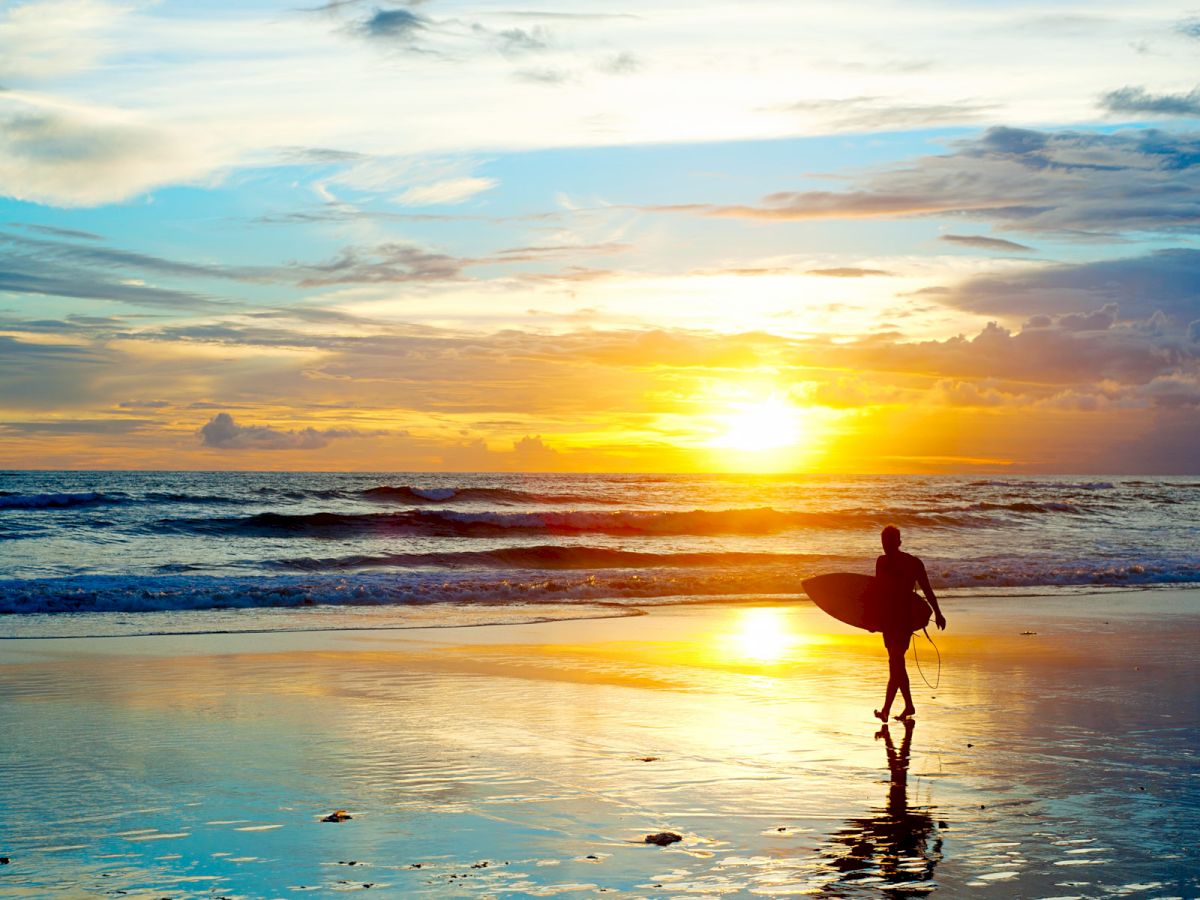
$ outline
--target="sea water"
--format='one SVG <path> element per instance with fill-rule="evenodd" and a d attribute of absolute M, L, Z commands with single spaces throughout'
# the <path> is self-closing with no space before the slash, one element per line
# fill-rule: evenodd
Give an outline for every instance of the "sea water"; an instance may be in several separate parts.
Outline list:
<path fill-rule="evenodd" d="M 872 571 L 881 527 L 892 522 L 904 531 L 905 548 L 925 559 L 934 587 L 953 591 L 1160 585 L 1200 581 L 1200 481 L 1192 477 L 802 476 L 223 472 L 5 472 L 0 478 L 0 635 L 89 634 L 166 630 L 244 630 L 450 621 L 505 621 L 572 606 L 619 608 L 696 599 L 732 600 L 800 594 L 802 578 L 826 571 Z"/>

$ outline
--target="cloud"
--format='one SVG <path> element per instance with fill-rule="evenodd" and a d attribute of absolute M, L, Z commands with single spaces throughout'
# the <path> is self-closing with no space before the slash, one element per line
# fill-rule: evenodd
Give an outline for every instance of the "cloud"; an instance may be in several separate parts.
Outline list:
<path fill-rule="evenodd" d="M 724 217 L 786 221 L 800 220 L 950 216 L 988 220 L 1005 230 L 1076 237 L 1140 232 L 1163 233 L 1200 231 L 1195 211 L 1200 192 L 1200 134 L 1147 129 L 1102 133 L 1066 131 L 1052 132 L 994 126 L 978 138 L 953 142 L 949 154 L 921 157 L 857 177 L 848 190 L 779 192 L 765 196 L 759 205 L 681 204 L 650 209 Z"/>
<path fill-rule="evenodd" d="M 630 13 L 587 13 L 556 11 L 530 10 L 513 10 L 506 13 L 509 17 L 533 19 L 593 22 L 616 20 L 644 20 L 643 16 Z"/>
<path fill-rule="evenodd" d="M 1190 17 L 1177 23 L 1176 27 L 1176 31 L 1188 37 L 1200 39 L 1200 18 L 1194 17 Z"/>
<path fill-rule="evenodd" d="M 461 203 L 483 192 L 494 188 L 498 183 L 497 179 L 480 177 L 461 177 L 436 182 L 427 185 L 410 188 L 394 198 L 395 202 L 407 206 L 449 205 Z"/>
<path fill-rule="evenodd" d="M 930 127 L 941 124 L 970 122 L 997 108 L 996 104 L 967 100 L 939 103 L 918 104 L 898 102 L 885 97 L 857 96 L 857 97 L 805 100 L 771 108 L 766 111 L 817 114 L 838 128 L 855 130 L 865 128 L 874 131 L 894 129 Z M 916 64 L 922 68 L 928 64 Z"/>
<path fill-rule="evenodd" d="M 0 84 L 7 85 L 53 78 L 88 69 L 99 61 L 110 46 L 105 34 L 130 12 L 130 6 L 87 0 L 44 0 L 10 5 L 0 16 Z"/>
<path fill-rule="evenodd" d="M 1147 114 L 1152 115 L 1192 117 L 1200 116 L 1200 87 L 1185 94 L 1151 94 L 1141 87 L 1125 87 L 1105 94 L 1101 97 L 1101 107 L 1112 113 L 1129 113 L 1137 115 Z"/>
<path fill-rule="evenodd" d="M 322 185 L 347 188 L 359 192 L 389 195 L 391 200 L 407 205 L 425 205 L 433 203 L 457 203 L 498 185 L 497 179 L 478 175 L 475 170 L 482 164 L 480 160 L 461 156 L 417 156 L 375 155 L 358 157 L 323 181 Z M 362 214 L 354 205 L 335 202 L 327 205 L 332 211 L 351 214 L 350 218 Z M 374 211 L 364 214 L 369 217 L 403 220 L 405 215 Z"/>
<path fill-rule="evenodd" d="M 136 252 L 94 243 L 80 244 L 73 240 L 54 240 L 35 238 L 0 232 L 0 244 L 37 262 L 40 267 L 51 267 L 58 270 L 65 265 L 72 266 L 84 265 L 118 270 L 131 269 L 142 273 L 151 272 L 162 275 L 248 281 L 266 281 L 280 277 L 284 272 L 281 268 L 228 266 L 219 264 L 201 264 L 171 259 L 157 255 Z"/>
<path fill-rule="evenodd" d="M 935 385 L 935 390 L 940 392 L 945 403 L 952 406 L 977 407 L 990 407 L 1002 405 L 1006 402 L 1005 395 L 987 384 L 968 381 L 942 380 Z"/>
<path fill-rule="evenodd" d="M 564 84 L 572 79 L 572 73 L 568 70 L 559 68 L 543 67 L 532 69 L 524 69 L 513 72 L 514 79 L 535 84 L 552 85 Z"/>
<path fill-rule="evenodd" d="M 78 240 L 97 241 L 103 241 L 105 237 L 92 232 L 75 229 L 57 227 L 38 224 L 20 223 L 8 223 L 13 227 L 22 227 L 28 230 L 56 237 Z"/>
<path fill-rule="evenodd" d="M 916 373 L 961 381 L 1010 381 L 1027 391 L 1053 385 L 1064 387 L 1089 387 L 1108 380 L 1116 385 L 1137 386 L 1161 376 L 1189 370 L 1200 363 L 1200 349 L 1187 342 L 1183 327 L 1164 331 L 1149 327 L 1152 319 L 1116 324 L 1116 310 L 1112 307 L 1086 314 L 1073 313 L 1015 331 L 992 322 L 973 337 L 959 336 L 939 341 L 906 342 L 895 337 L 880 339 L 866 338 L 844 346 L 808 347 L 809 363 L 853 369 L 862 373 Z"/>
<path fill-rule="evenodd" d="M 496 35 L 501 53 L 509 57 L 516 57 L 547 50 L 551 45 L 549 32 L 541 27 L 536 27 L 531 30 L 520 28 L 512 28 L 499 31 Z"/>
<path fill-rule="evenodd" d="M 624 75 L 636 73 L 644 69 L 645 65 L 643 60 L 637 55 L 627 51 L 624 51 L 605 58 L 597 63 L 597 68 L 603 72 L 614 75 Z"/>
<path fill-rule="evenodd" d="M 8 269 L 0 268 L 0 292 L 6 292 L 96 300 L 110 300 L 138 306 L 178 309 L 216 309 L 222 307 L 222 302 L 191 292 L 115 282 L 92 276 L 73 274 L 39 274 L 12 268 L 12 260 L 2 260 L 0 265 L 7 265 Z"/>
<path fill-rule="evenodd" d="M 541 435 L 526 435 L 513 443 L 511 451 L 491 450 L 482 438 L 445 449 L 441 455 L 442 464 L 448 469 L 460 471 L 517 471 L 532 472 L 560 470 L 564 456 L 557 450 L 545 443 Z"/>
<path fill-rule="evenodd" d="M 1128 318 L 1146 318 L 1160 310 L 1181 325 L 1200 318 L 1200 250 L 1173 248 L 1138 256 L 1085 263 L 1042 266 L 1025 271 L 971 278 L 944 293 L 944 300 L 952 306 L 978 313 L 1004 316 L 1066 313 L 1115 303 Z"/>
<path fill-rule="evenodd" d="M 834 267 L 808 270 L 807 275 L 842 278 L 858 278 L 876 276 L 890 276 L 894 273 L 883 270 L 868 268 L 846 267 Z"/>
<path fill-rule="evenodd" d="M 20 200 L 60 206 L 90 206 L 119 201 L 162 185 L 196 180 L 217 168 L 225 158 L 197 136 L 185 137 L 165 128 L 138 123 L 133 116 L 113 111 L 44 109 L 19 95 L 0 93 L 0 194 Z"/>
<path fill-rule="evenodd" d="M 0 424 L 0 429 L 10 432 L 28 434 L 44 433 L 55 434 L 76 434 L 99 435 L 124 434 L 137 431 L 154 424 L 153 420 L 143 419 L 79 419 L 73 420 L 19 421 L 6 421 Z"/>
<path fill-rule="evenodd" d="M 1169 408 L 1193 408 L 1200 407 L 1200 378 L 1195 373 L 1191 374 L 1176 373 L 1155 378 L 1141 389 L 1141 395 L 1151 400 L 1156 405 Z"/>
<path fill-rule="evenodd" d="M 939 239 L 943 241 L 984 249 L 1013 252 L 1034 252 L 1034 248 L 1013 241 L 979 235 L 969 235 L 943 234 Z"/>
<path fill-rule="evenodd" d="M 1091 438 L 1094 453 L 1116 461 L 1121 428 L 1144 434 L 1158 415 L 1192 414 L 1190 386 L 1200 375 L 1200 346 L 1181 319 L 1137 318 L 1106 303 L 1041 313 L 1019 330 L 996 324 L 951 338 L 922 340 L 895 333 L 856 338 L 669 330 L 566 328 L 550 333 L 523 331 L 505 322 L 489 333 L 372 321 L 370 328 L 324 327 L 279 317 L 144 324 L 118 333 L 77 331 L 53 345 L 36 319 L 29 342 L 0 338 L 0 390 L 9 419 L 22 423 L 110 421 L 115 407 L 146 416 L 169 400 L 171 410 L 196 409 L 202 429 L 180 459 L 200 467 L 225 452 L 230 465 L 247 465 L 259 449 L 264 466 L 272 450 L 329 448 L 319 457 L 324 465 L 360 465 L 350 437 L 374 434 L 360 429 L 401 420 L 418 432 L 406 445 L 393 434 L 382 443 L 396 464 L 462 469 L 552 470 L 689 463 L 676 440 L 713 411 L 710 388 L 760 372 L 795 388 L 795 397 L 848 412 L 846 423 L 929 414 L 928 444 L 912 453 L 945 454 L 950 433 L 963 453 L 986 457 L 988 427 L 1045 455 L 1060 441 Z M 171 449 L 178 433 L 147 427 L 123 444 L 142 461 Z M 862 448 L 878 433 L 871 425 L 854 440 Z M 285 424 L 308 416 L 323 417 L 311 428 Z M 116 329 L 122 323 L 104 321 L 95 327 Z M 596 434 L 612 436 L 601 449 Z"/>
<path fill-rule="evenodd" d="M 292 275 L 285 270 L 248 269 L 177 261 L 154 255 L 127 251 L 92 240 L 82 243 L 74 239 L 54 239 L 0 232 L 0 292 L 116 302 L 148 308 L 182 310 L 228 310 L 232 303 L 194 290 L 147 283 L 160 277 L 193 279 L 198 277 L 230 280 L 257 281 Z M 74 326 L 88 325 L 87 317 L 74 316 L 71 321 Z M 109 328 L 113 323 L 105 321 L 99 323 Z M 65 229 L 50 229 L 55 234 Z"/>
<path fill-rule="evenodd" d="M 411 41 L 422 31 L 428 27 L 427 22 L 407 9 L 398 8 L 394 9 L 378 9 L 368 18 L 359 24 L 359 32 L 368 38 L 407 41 Z"/>
<path fill-rule="evenodd" d="M 345 248 L 339 256 L 327 263 L 312 265 L 295 264 L 302 274 L 301 286 L 314 286 L 347 283 L 389 283 L 457 280 L 468 261 L 402 244 L 381 244 L 368 251 L 353 247 Z"/>
<path fill-rule="evenodd" d="M 1110 303 L 1098 310 L 1084 313 L 1072 313 L 1058 317 L 1055 323 L 1058 328 L 1069 331 L 1102 331 L 1110 328 L 1117 322 L 1119 306 L 1114 303 Z"/>
<path fill-rule="evenodd" d="M 320 449 L 336 438 L 365 436 L 362 432 L 352 429 L 336 429 L 318 430 L 310 427 L 299 430 L 280 430 L 266 425 L 240 425 L 226 412 L 220 412 L 199 429 L 202 446 L 226 450 L 303 450 Z"/>

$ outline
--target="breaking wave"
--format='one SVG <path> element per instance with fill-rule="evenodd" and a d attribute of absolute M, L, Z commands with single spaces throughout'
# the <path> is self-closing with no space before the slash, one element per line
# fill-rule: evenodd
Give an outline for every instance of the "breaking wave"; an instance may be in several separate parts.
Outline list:
<path fill-rule="evenodd" d="M 122 612 L 321 606 L 367 606 L 448 603 L 466 604 L 625 603 L 683 602 L 688 598 L 748 598 L 770 595 L 803 596 L 800 581 L 813 572 L 847 568 L 848 560 L 815 561 L 802 568 L 783 556 L 777 561 L 729 565 L 569 570 L 551 572 L 517 568 L 508 573 L 485 569 L 454 571 L 414 570 L 384 573 L 233 576 L 170 575 L 156 576 L 97 575 L 46 579 L 0 580 L 0 614 Z M 1107 587 L 1200 582 L 1200 563 L 1173 561 L 1113 565 L 1097 560 L 1093 565 L 1047 560 L 1006 567 L 1003 563 L 960 565 L 936 579 L 942 588 L 1013 587 L 1055 585 Z"/>
<path fill-rule="evenodd" d="M 561 545 L 528 545 L 476 551 L 456 551 L 421 553 L 357 554 L 325 558 L 307 557 L 279 560 L 272 565 L 282 570 L 303 571 L 339 571 L 381 567 L 405 568 L 426 567 L 461 568 L 465 567 L 502 568 L 560 569 L 703 567 L 763 565 L 810 565 L 824 557 L 812 554 L 789 554 L 758 552 L 643 552 L 601 547 Z"/>
<path fill-rule="evenodd" d="M 120 503 L 124 501 L 124 497 L 96 492 L 69 492 L 67 493 L 50 493 L 30 494 L 6 493 L 0 496 L 0 509 L 25 509 L 29 510 L 78 507 Z"/>
<path fill-rule="evenodd" d="M 1049 489 L 1097 491 L 1115 489 L 1114 483 L 1105 481 L 1079 482 L 1056 481 L 1052 482 L 1045 481 L 997 480 L 976 480 L 969 483 L 973 487 L 1000 487 L 1017 488 L 1025 490 L 1044 490 Z"/>
<path fill-rule="evenodd" d="M 555 493 L 528 491 L 506 488 L 488 488 L 466 487 L 461 488 L 435 487 L 392 486 L 384 485 L 363 490 L 357 494 L 372 500 L 396 502 L 410 504 L 468 502 L 512 504 L 611 504 L 618 503 L 618 499 L 568 493 Z"/>
<path fill-rule="evenodd" d="M 683 511 L 591 510 L 520 512 L 437 510 L 416 510 L 386 513 L 261 513 L 248 516 L 162 520 L 154 527 L 177 532 L 220 533 L 267 536 L 288 534 L 335 537 L 377 533 L 437 536 L 486 537 L 515 533 L 639 535 L 670 535 L 769 534 L 804 528 L 845 529 L 877 528 L 889 523 L 930 528 L 964 528 L 1002 525 L 994 516 L 979 515 L 991 511 L 1082 514 L 1082 509 L 1071 504 L 982 504 L 947 512 L 917 512 L 901 510 L 851 510 L 827 512 L 780 511 L 770 508 Z"/>

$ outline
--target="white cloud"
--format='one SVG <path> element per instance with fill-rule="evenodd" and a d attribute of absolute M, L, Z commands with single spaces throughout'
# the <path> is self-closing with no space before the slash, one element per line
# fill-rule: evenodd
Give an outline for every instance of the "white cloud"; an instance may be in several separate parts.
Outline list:
<path fill-rule="evenodd" d="M 494 188 L 498 183 L 496 179 L 481 177 L 462 177 L 411 188 L 394 198 L 397 203 L 407 206 L 422 206 L 461 203 L 480 193 Z"/>
<path fill-rule="evenodd" d="M 55 99 L 81 111 L 120 108 L 149 133 L 131 140 L 150 153 L 114 176 L 112 150 L 60 173 L 38 191 L 9 191 L 69 203 L 97 203 L 128 196 L 153 184 L 186 181 L 236 162 L 256 164 L 279 146 L 325 146 L 390 158 L 434 157 L 530 148 L 759 138 L 898 127 L 916 109 L 937 110 L 939 124 L 977 123 L 982 103 L 998 120 L 1025 123 L 1099 120 L 1098 94 L 1132 83 L 1157 87 L 1178 80 L 1180 58 L 1139 54 L 1130 43 L 1166 31 L 1180 13 L 1174 4 L 1099 5 L 1087 21 L 1072 20 L 1071 41 L 1079 51 L 1063 56 L 1062 6 L 1039 5 L 1037 18 L 986 6 L 959 9 L 949 18 L 943 3 L 869 3 L 851 18 L 838 8 L 777 2 L 746 6 L 702 0 L 639 17 L 588 16 L 612 11 L 610 4 L 580 0 L 570 18 L 555 19 L 555 41 L 539 50 L 538 66 L 577 73 L 569 85 L 532 84 L 513 77 L 521 64 L 499 52 L 492 37 L 523 25 L 515 14 L 489 9 L 430 13 L 404 42 L 362 39 L 363 7 L 353 7 L 342 22 L 308 12 L 266 13 L 200 5 L 165 15 L 157 5 L 118 6 L 93 0 L 59 0 L 15 6 L 0 21 L 0 84 L 54 76 Z M 461 172 L 392 188 L 463 199 L 476 174 Z M 870 97 L 881 114 L 848 126 L 836 100 Z M 617 53 L 646 62 L 617 76 L 594 69 L 596 55 Z M 14 166 L 12 148 L 0 146 L 0 165 Z M 182 135 L 184 148 L 161 146 L 167 135 Z M 114 144 L 113 124 L 100 143 Z M 889 120 L 889 108 L 909 115 Z"/>
<path fill-rule="evenodd" d="M 18 83 L 60 76 L 92 67 L 111 46 L 110 33 L 130 10 L 129 6 L 90 0 L 47 0 L 13 5 L 0 15 L 0 83 Z"/>
<path fill-rule="evenodd" d="M 133 116 L 109 110 L 85 109 L 49 102 L 36 95 L 0 92 L 0 194 L 23 200 L 66 206 L 93 205 L 118 201 L 161 185 L 192 181 L 207 175 L 223 161 L 222 151 L 168 128 L 143 123 Z"/>

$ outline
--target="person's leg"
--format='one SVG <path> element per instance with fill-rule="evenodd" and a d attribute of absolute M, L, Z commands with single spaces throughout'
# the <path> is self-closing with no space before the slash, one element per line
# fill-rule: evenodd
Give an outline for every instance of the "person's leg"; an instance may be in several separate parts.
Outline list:
<path fill-rule="evenodd" d="M 896 676 L 894 647 L 888 643 L 885 635 L 885 643 L 889 656 L 889 677 L 885 697 L 885 702 L 880 710 L 876 710 L 874 714 L 877 718 L 886 723 L 898 688 L 900 684 Z M 900 662 L 903 663 L 903 655 Z"/>
<path fill-rule="evenodd" d="M 906 668 L 905 655 L 909 641 L 905 640 L 902 644 L 898 643 L 889 648 L 889 663 L 891 667 L 890 679 L 895 681 L 906 705 L 897 718 L 904 719 L 914 714 L 916 710 L 912 699 L 909 679 Z"/>

